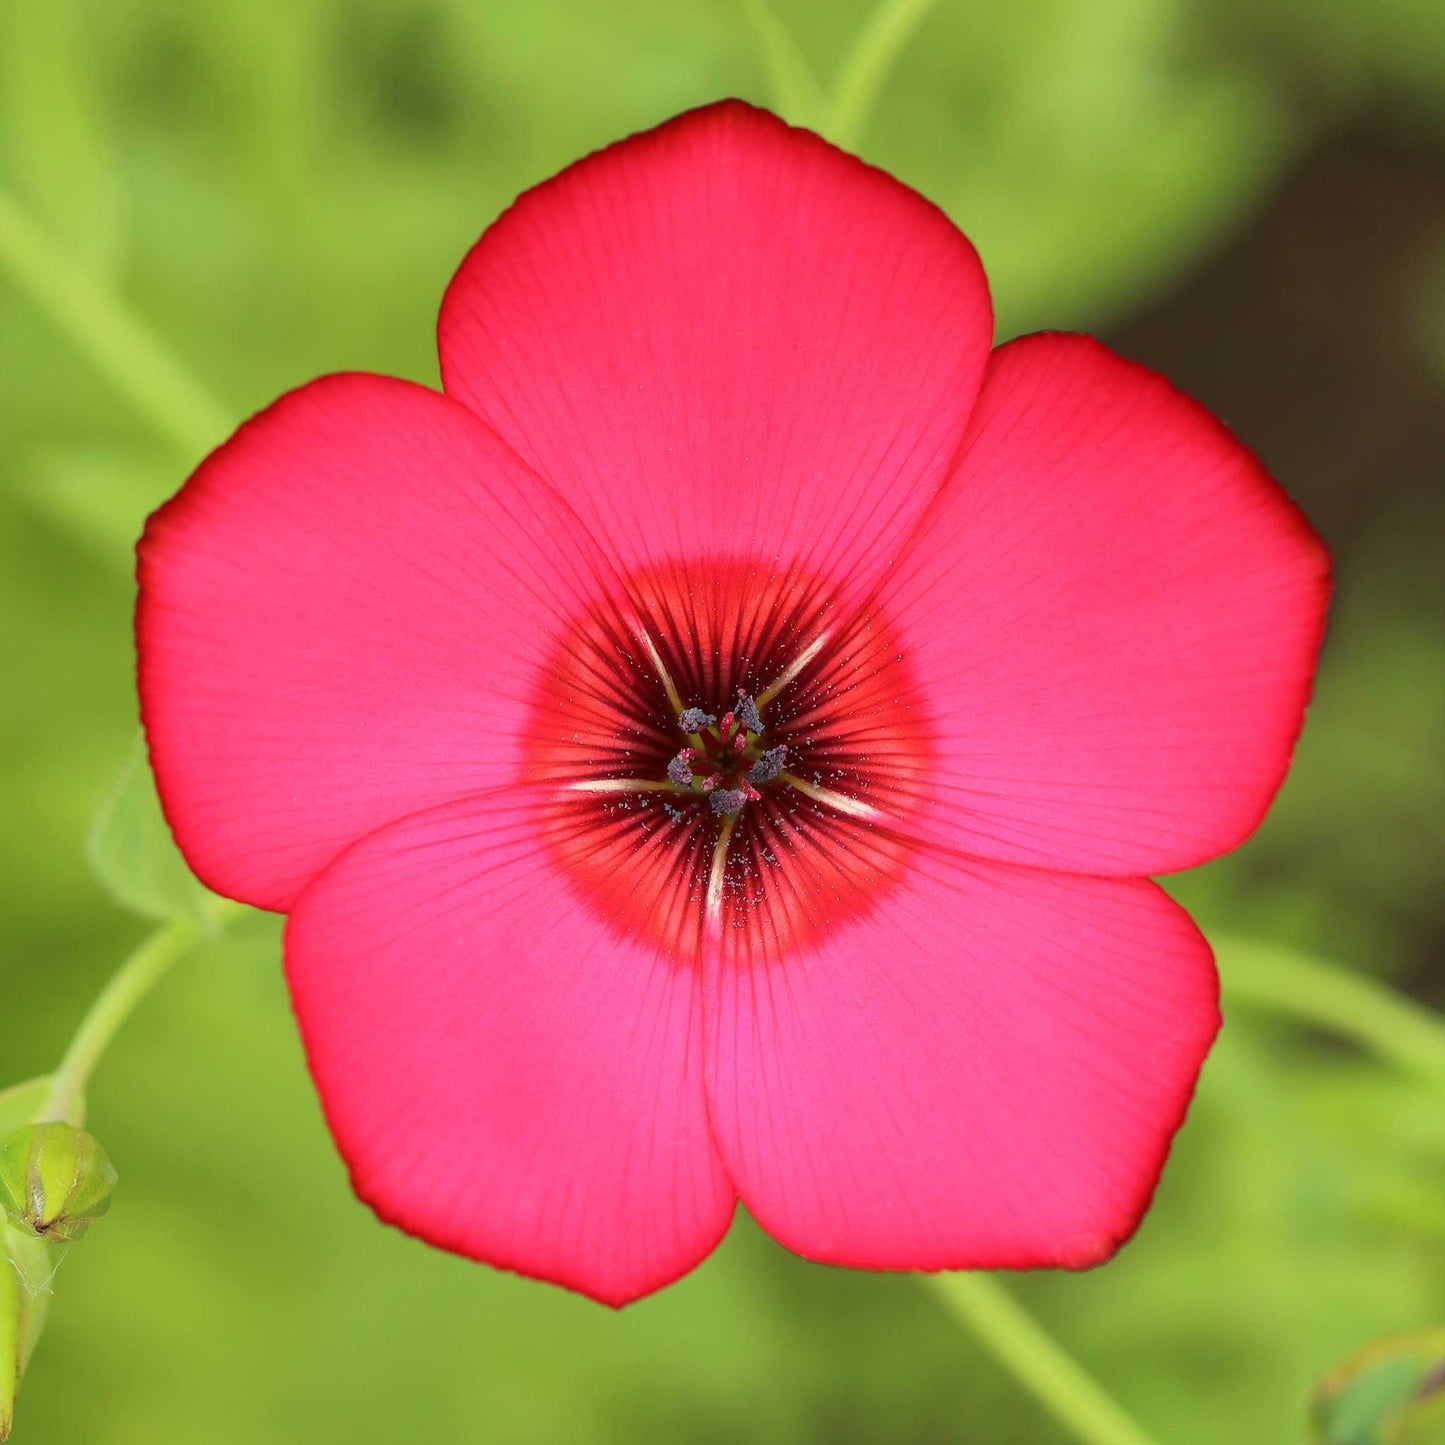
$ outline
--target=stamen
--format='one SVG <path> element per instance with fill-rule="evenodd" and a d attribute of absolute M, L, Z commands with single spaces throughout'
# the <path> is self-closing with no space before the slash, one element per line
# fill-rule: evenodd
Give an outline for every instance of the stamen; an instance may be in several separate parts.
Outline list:
<path fill-rule="evenodd" d="M 748 731 L 754 733 L 762 733 L 763 726 L 757 702 L 742 690 L 738 690 L 738 701 L 735 711 L 737 717 Z"/>
<path fill-rule="evenodd" d="M 679 712 L 678 720 L 680 728 L 686 733 L 695 733 L 706 727 L 713 725 L 717 720 L 715 716 L 710 714 L 699 708 L 687 708 Z"/>
<path fill-rule="evenodd" d="M 720 923 L 722 896 L 727 851 L 737 816 L 734 812 L 728 815 L 724 820 L 714 847 L 705 902 L 705 919 L 709 931 L 716 932 Z"/>
<path fill-rule="evenodd" d="M 708 793 L 709 804 L 714 812 L 720 815 L 737 813 L 749 800 L 749 794 L 741 788 L 731 789 L 716 788 Z"/>
<path fill-rule="evenodd" d="M 592 793 L 624 793 L 658 791 L 674 792 L 679 790 L 672 781 L 623 779 L 597 779 L 573 782 L 564 785 L 565 790 Z"/>
<path fill-rule="evenodd" d="M 689 748 L 683 750 L 668 762 L 666 771 L 669 781 L 679 788 L 690 788 L 692 783 L 692 772 L 690 761 L 693 750 Z"/>
<path fill-rule="evenodd" d="M 783 771 L 778 774 L 784 781 L 811 799 L 829 806 L 846 815 L 862 819 L 874 819 L 882 816 L 879 810 L 865 802 L 808 782 L 794 774 Z"/>
<path fill-rule="evenodd" d="M 650 662 L 660 679 L 672 710 L 680 715 L 683 711 L 683 706 L 677 690 L 649 633 L 644 629 L 639 634 L 641 642 L 647 653 Z"/>
<path fill-rule="evenodd" d="M 784 744 L 766 751 L 758 757 L 748 775 L 749 782 L 756 785 L 766 784 L 776 778 L 782 773 L 788 748 Z"/>
<path fill-rule="evenodd" d="M 790 684 L 817 655 L 827 641 L 828 633 L 822 633 L 804 649 L 774 682 L 757 695 L 755 702 L 759 710 L 772 701 L 782 690 Z"/>

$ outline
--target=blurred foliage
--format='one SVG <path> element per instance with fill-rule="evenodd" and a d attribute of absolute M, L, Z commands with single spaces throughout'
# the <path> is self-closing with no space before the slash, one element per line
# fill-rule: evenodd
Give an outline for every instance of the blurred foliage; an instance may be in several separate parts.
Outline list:
<path fill-rule="evenodd" d="M 138 737 L 113 789 L 98 812 L 87 839 L 86 852 L 96 878 L 120 905 L 147 918 L 165 919 L 188 914 L 202 916 L 207 892 L 190 872 L 173 841 L 164 819 L 142 740 Z"/>
<path fill-rule="evenodd" d="M 1378 1343 L 1330 1372 L 1317 1391 L 1310 1410 L 1316 1445 L 1441 1445 L 1445 1440 L 1445 1329 L 1432 1329 Z"/>
<path fill-rule="evenodd" d="M 205 948 L 129 1025 L 92 1095 L 93 1120 L 126 1177 L 102 1236 L 72 1263 L 28 1381 L 17 1441 L 141 1445 L 229 1441 L 970 1439 L 1043 1445 L 1064 1438 L 912 1280 L 823 1270 L 787 1256 L 744 1220 L 696 1275 L 621 1314 L 433 1252 L 377 1224 L 351 1197 L 307 1080 L 277 965 L 278 923 L 255 916 Z M 116 288 L 241 415 L 319 372 L 360 366 L 435 381 L 432 325 L 445 280 L 475 236 L 517 192 L 592 147 L 724 93 L 767 102 L 780 75 L 800 119 L 845 69 L 869 7 L 854 0 L 642 0 L 623 7 L 573 0 L 528 7 L 454 0 L 12 0 L 0 9 L 0 181 L 90 277 Z M 921 13 L 857 145 L 946 207 L 979 245 L 995 286 L 1001 335 L 1041 325 L 1118 328 L 1242 234 L 1317 139 L 1364 116 L 1437 159 L 1445 136 L 1445 18 L 1436 0 L 1020 0 L 994 7 L 942 0 Z M 1016 1292 L 1140 1418 L 1180 1445 L 1302 1440 L 1312 1382 L 1368 1341 L 1445 1317 L 1445 1138 L 1439 1094 L 1290 1024 L 1233 1011 L 1151 1214 L 1136 1241 L 1102 1272 L 1020 1278 Z M 0 656 L 9 704 L 0 714 L 0 921 L 5 969 L 0 1083 L 52 1068 L 85 1006 L 141 929 L 86 871 L 86 832 L 134 738 L 129 541 L 195 460 L 157 439 L 36 309 L 0 277 Z M 1274 939 L 1430 992 L 1445 933 L 1445 642 L 1439 497 L 1378 508 L 1344 545 L 1333 634 L 1297 767 L 1265 829 L 1238 854 L 1171 884 L 1207 928 Z M 154 833 L 153 799 L 131 792 L 91 851 L 113 896 L 145 913 L 166 913 L 191 885 L 133 866 Z M 1412 282 L 1413 345 L 1445 376 L 1445 234 Z"/>

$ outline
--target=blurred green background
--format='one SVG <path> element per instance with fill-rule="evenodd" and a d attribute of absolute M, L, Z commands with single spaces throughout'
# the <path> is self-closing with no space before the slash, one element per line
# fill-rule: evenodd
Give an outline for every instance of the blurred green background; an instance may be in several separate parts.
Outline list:
<path fill-rule="evenodd" d="M 1339 591 L 1318 693 L 1291 780 L 1261 833 L 1237 854 L 1170 884 L 1213 937 L 1278 942 L 1381 978 L 1437 1010 L 1445 1003 L 1445 14 L 1438 0 L 941 0 L 893 9 L 917 22 L 853 143 L 946 208 L 979 246 L 995 287 L 1001 337 L 1038 326 L 1088 327 L 1196 393 L 1257 449 L 1335 549 Z M 112 1213 L 67 1260 L 18 1412 L 19 1445 L 431 1440 L 952 1441 L 1053 1444 L 1069 1438 L 913 1279 L 835 1272 L 792 1259 L 745 1220 L 697 1274 L 622 1313 L 436 1253 L 378 1225 L 351 1197 L 306 1078 L 278 967 L 277 928 L 259 917 L 185 964 L 139 1012 L 99 1070 L 89 1116 L 124 1176 Z M 858 0 L 650 0 L 542 0 L 530 6 L 455 0 L 7 0 L 0 4 L 0 186 L 88 282 L 119 293 L 238 417 L 321 371 L 364 367 L 436 382 L 432 324 L 444 285 L 470 242 L 516 193 L 598 144 L 725 93 L 774 104 L 793 60 L 767 14 L 826 83 L 841 71 L 872 7 Z M 1306 1395 L 1325 1368 L 1376 1337 L 1445 1320 L 1445 1091 L 1250 999 L 1248 945 L 1222 948 L 1228 1022 L 1151 1214 L 1136 1240 L 1103 1271 L 1011 1280 L 1014 1291 L 1142 1422 L 1179 1445 L 1301 1441 Z M 199 452 L 159 435 L 0 265 L 0 1084 L 52 1069 L 85 1007 L 146 925 L 112 903 L 86 869 L 84 835 L 133 737 L 130 546 L 147 511 L 180 484 Z"/>

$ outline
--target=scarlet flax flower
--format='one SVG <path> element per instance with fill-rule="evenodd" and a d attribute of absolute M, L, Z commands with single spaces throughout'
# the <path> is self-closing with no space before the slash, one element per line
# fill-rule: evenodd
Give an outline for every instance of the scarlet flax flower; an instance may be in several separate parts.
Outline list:
<path fill-rule="evenodd" d="M 1139 1224 L 1220 1021 L 1210 948 L 1148 875 L 1184 868 L 1234 847 L 1258 824 L 1285 771 L 1307 699 L 1327 601 L 1327 557 L 1299 513 L 1225 427 L 1159 377 L 1081 336 L 1041 333 L 992 349 L 991 303 L 975 250 L 937 209 L 886 175 L 759 110 L 724 102 L 608 148 L 521 197 L 469 253 L 445 297 L 438 332 L 444 392 L 374 375 L 331 375 L 287 395 L 240 429 L 150 522 L 140 548 L 140 693 L 161 798 L 180 845 L 201 879 L 226 895 L 287 914 L 286 973 L 321 1103 L 359 1194 L 386 1220 L 443 1247 L 619 1303 L 670 1282 L 709 1254 L 741 1200 L 775 1238 L 813 1259 L 876 1268 L 1087 1266 L 1108 1258 Z"/>

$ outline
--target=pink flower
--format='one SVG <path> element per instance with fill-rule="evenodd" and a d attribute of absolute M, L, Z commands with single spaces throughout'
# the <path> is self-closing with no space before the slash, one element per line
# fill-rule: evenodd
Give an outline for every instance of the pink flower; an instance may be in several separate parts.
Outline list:
<path fill-rule="evenodd" d="M 312 1071 L 357 1191 L 383 1218 L 440 1246 L 619 1303 L 676 1279 L 717 1245 L 740 1198 L 773 1236 L 812 1259 L 876 1268 L 1087 1266 L 1108 1258 L 1139 1224 L 1219 1023 L 1211 952 L 1188 918 L 1145 875 L 1189 867 L 1235 846 L 1258 824 L 1285 772 L 1311 684 L 1328 591 L 1326 554 L 1297 511 L 1225 428 L 1159 377 L 1078 335 L 1035 334 L 992 351 L 990 298 L 974 249 L 938 210 L 887 176 L 762 112 L 731 102 L 690 113 L 584 160 L 521 198 L 468 255 L 445 297 L 438 334 L 445 394 L 377 375 L 332 375 L 289 394 L 242 428 L 151 521 L 140 549 L 140 691 L 160 791 L 180 845 L 201 879 L 226 895 L 287 914 L 286 969 Z"/>

